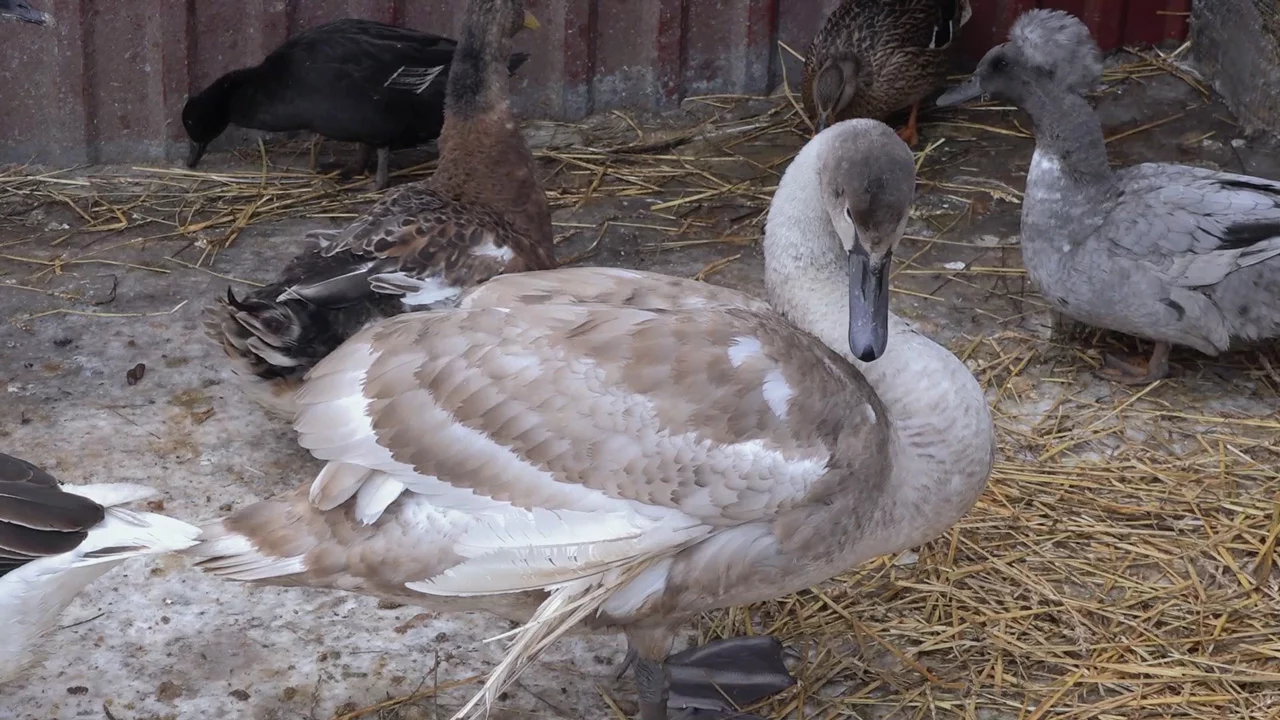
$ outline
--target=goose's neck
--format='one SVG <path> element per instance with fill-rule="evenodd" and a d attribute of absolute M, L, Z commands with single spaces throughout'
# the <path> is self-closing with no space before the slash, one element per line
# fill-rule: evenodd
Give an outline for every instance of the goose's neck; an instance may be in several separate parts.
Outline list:
<path fill-rule="evenodd" d="M 1113 174 L 1108 164 L 1104 137 L 1099 119 L 1086 99 L 1072 92 L 1050 86 L 1035 85 L 1028 88 L 1020 105 L 1031 116 L 1034 126 L 1037 150 L 1058 157 L 1074 179 L 1095 186 L 1113 181 Z"/>
<path fill-rule="evenodd" d="M 1028 245 L 1049 244 L 1058 249 L 1061 244 L 1074 245 L 1092 235 L 1094 221 L 1100 222 L 1103 215 L 1096 210 L 1115 189 L 1115 176 L 1108 164 L 1103 133 L 1096 113 L 1084 98 L 1070 92 L 1050 87 L 1029 86 L 1019 104 L 1033 119 L 1036 147 L 1028 172 L 1023 217 L 1023 238 L 1032 241 Z"/>
<path fill-rule="evenodd" d="M 891 313 L 887 349 L 880 359 L 865 364 L 852 357 L 848 342 L 848 259 L 820 200 L 817 168 L 824 151 L 819 142 L 811 141 L 799 154 L 780 183 L 769 212 L 764 246 L 766 287 L 773 306 L 796 325 L 815 336 L 858 368 L 887 408 L 892 434 L 892 476 L 890 487 L 894 496 L 874 543 L 882 553 L 896 552 L 935 538 L 962 517 L 978 499 L 990 473 L 994 456 L 993 426 L 984 393 L 967 367 L 951 352 L 912 330 L 906 322 Z"/>

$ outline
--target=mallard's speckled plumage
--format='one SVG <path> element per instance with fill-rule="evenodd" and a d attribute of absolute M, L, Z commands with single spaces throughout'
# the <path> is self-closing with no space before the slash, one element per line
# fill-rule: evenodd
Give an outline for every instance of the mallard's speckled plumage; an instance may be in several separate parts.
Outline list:
<path fill-rule="evenodd" d="M 343 231 L 315 233 L 320 242 L 291 262 L 274 282 L 241 298 L 230 295 L 208 311 L 205 332 L 224 347 L 234 370 L 254 399 L 283 415 L 293 417 L 295 388 L 312 366 L 367 323 L 405 311 L 447 306 L 464 290 L 502 273 L 549 269 L 555 265 L 550 211 L 533 157 L 520 132 L 509 102 L 507 65 L 511 38 L 523 27 L 536 28 L 536 20 L 522 10 L 522 0 L 473 0 L 468 7 L 463 33 L 449 72 L 439 167 L 430 178 L 393 189 Z"/>
<path fill-rule="evenodd" d="M 846 0 L 834 10 L 813 40 L 806 55 L 802 85 L 802 98 L 806 114 L 814 120 L 818 130 L 841 120 L 862 117 L 880 119 L 900 110 L 912 108 L 911 120 L 900 134 L 911 145 L 916 141 L 915 119 L 919 101 L 943 84 L 947 70 L 949 48 L 971 13 L 969 0 Z"/>

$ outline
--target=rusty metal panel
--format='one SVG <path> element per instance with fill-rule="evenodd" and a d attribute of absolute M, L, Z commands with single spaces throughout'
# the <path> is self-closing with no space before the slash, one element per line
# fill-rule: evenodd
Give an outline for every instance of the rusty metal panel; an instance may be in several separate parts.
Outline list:
<path fill-rule="evenodd" d="M 58 164 L 163 160 L 180 157 L 184 140 L 179 114 L 187 96 L 229 70 L 256 63 L 293 33 L 341 17 L 359 17 L 457 36 L 463 0 L 35 0 L 58 20 L 52 28 L 10 23 L 0 29 L 0 161 L 35 161 Z M 778 48 L 779 40 L 800 54 L 837 0 L 527 0 L 543 29 L 519 36 L 515 48 L 533 56 L 512 83 L 515 108 L 527 116 L 568 120 L 615 106 L 649 111 L 676 107 L 682 98 L 702 94 L 761 94 L 778 87 L 785 74 L 795 89 L 801 66 L 796 57 Z M 1183 37 L 1187 0 L 973 0 L 974 16 L 963 37 L 963 48 L 971 61 L 1001 39 L 1018 13 L 1038 4 L 1069 9 L 1087 19 L 1105 47 Z"/>

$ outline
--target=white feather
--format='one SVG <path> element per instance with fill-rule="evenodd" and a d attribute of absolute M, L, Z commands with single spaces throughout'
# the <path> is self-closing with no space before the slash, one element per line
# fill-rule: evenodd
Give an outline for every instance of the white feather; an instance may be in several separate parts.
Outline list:
<path fill-rule="evenodd" d="M 550 524 L 560 528 L 527 528 L 526 534 L 501 536 L 485 533 L 493 527 L 484 522 L 468 529 L 455 545 L 455 550 L 469 559 L 432 578 L 407 584 L 410 589 L 428 594 L 460 596 L 495 594 L 553 588 L 559 585 L 660 556 L 708 534 L 711 529 L 690 518 L 675 527 L 646 523 L 638 524 L 615 517 L 616 524 L 591 520 L 592 513 L 580 513 L 576 518 L 558 519 Z M 490 546 L 479 546 L 469 542 L 474 537 L 494 541 Z"/>
<path fill-rule="evenodd" d="M 639 611 L 649 600 L 662 594 L 666 589 L 673 563 L 672 558 L 665 558 L 648 566 L 631 580 L 613 592 L 601 606 L 600 614 L 618 617 L 625 617 Z"/>
<path fill-rule="evenodd" d="M 396 500 L 405 491 L 405 485 L 393 477 L 383 474 L 379 474 L 362 483 L 356 495 L 355 512 L 357 520 L 363 525 L 368 526 L 377 521 L 390 504 Z"/>
<path fill-rule="evenodd" d="M 488 243 L 477 246 L 471 250 L 471 255 L 494 258 L 502 262 L 509 262 L 514 256 L 514 251 L 511 247 L 505 246 L 500 246 L 491 241 Z"/>
<path fill-rule="evenodd" d="M 110 506 L 154 496 L 155 490 L 132 484 L 95 484 L 78 486 L 66 485 L 62 489 L 107 505 L 104 519 L 89 531 L 84 541 L 72 551 L 31 561 L 0 577 L 0 682 L 13 677 L 33 660 L 34 648 L 40 637 L 54 627 L 60 614 L 84 588 L 120 563 L 132 557 L 180 551 L 195 545 L 200 529 L 175 519 L 152 513 L 131 511 Z"/>
<path fill-rule="evenodd" d="M 749 359 L 762 353 L 763 347 L 759 339 L 751 336 L 740 336 L 732 339 L 727 352 L 731 363 L 736 369 Z"/>
<path fill-rule="evenodd" d="M 201 569 L 212 574 L 243 581 L 261 580 L 301 573 L 307 569 L 304 558 L 299 556 L 281 558 L 264 556 L 249 539 L 240 534 L 227 531 L 220 519 L 207 527 L 198 544 L 186 551 L 187 555 L 197 558 L 208 558 L 202 561 Z"/>
<path fill-rule="evenodd" d="M 793 390 L 786 380 L 781 370 L 775 367 L 766 374 L 762 388 L 764 397 L 771 410 L 782 420 L 786 420 L 789 408 L 790 401 L 794 394 Z"/>
<path fill-rule="evenodd" d="M 401 67 L 384 82 L 384 87 L 409 90 L 417 94 L 423 93 L 441 73 L 446 66 L 436 66 L 434 67 Z"/>
<path fill-rule="evenodd" d="M 404 295 L 401 300 L 406 307 L 428 307 L 456 297 L 462 292 L 462 288 L 449 283 L 439 276 L 415 277 L 398 272 L 374 275 L 370 279 L 370 286 L 376 292 Z"/>

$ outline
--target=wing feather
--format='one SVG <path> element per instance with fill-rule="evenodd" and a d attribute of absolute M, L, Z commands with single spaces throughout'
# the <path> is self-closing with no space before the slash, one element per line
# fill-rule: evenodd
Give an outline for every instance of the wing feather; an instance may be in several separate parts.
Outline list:
<path fill-rule="evenodd" d="M 817 341 L 773 316 L 734 308 L 711 314 L 586 305 L 525 306 L 518 314 L 495 308 L 403 315 L 364 331 L 319 364 L 299 396 L 298 428 L 301 444 L 331 463 L 314 483 L 327 508 L 362 492 L 350 485 L 372 482 L 344 464 L 379 471 L 440 507 L 475 496 L 491 499 L 503 510 L 478 520 L 467 540 L 494 556 L 484 562 L 528 564 L 532 555 L 551 552 L 539 565 L 569 578 L 600 570 L 583 555 L 571 569 L 562 555 L 566 527 L 602 546 L 628 547 L 635 533 L 681 532 L 766 519 L 805 500 L 826 475 L 836 433 L 857 425 L 857 418 L 826 418 L 854 394 L 857 407 L 874 396 L 853 370 L 844 375 Z M 789 382 L 798 388 L 802 379 L 815 391 L 791 399 L 806 404 L 784 421 L 764 393 L 767 382 Z M 746 333 L 758 337 L 756 356 L 731 359 L 729 348 Z M 645 545 L 626 552 L 661 554 L 672 547 Z"/>
<path fill-rule="evenodd" d="M 619 268 L 593 267 L 578 267 L 501 276 L 469 291 L 458 302 L 461 309 L 488 307 L 512 307 L 543 304 L 602 304 L 652 310 L 693 310 L 715 308 L 737 308 L 767 313 L 772 309 L 765 301 L 738 291 L 704 282 L 644 271 Z"/>
<path fill-rule="evenodd" d="M 1280 182 L 1187 166 L 1147 163 L 1121 171 L 1125 192 L 1109 217 L 1113 228 L 1105 234 L 1120 248 L 1157 267 L 1174 285 L 1191 288 L 1218 284 L 1230 273 L 1280 256 Z"/>

